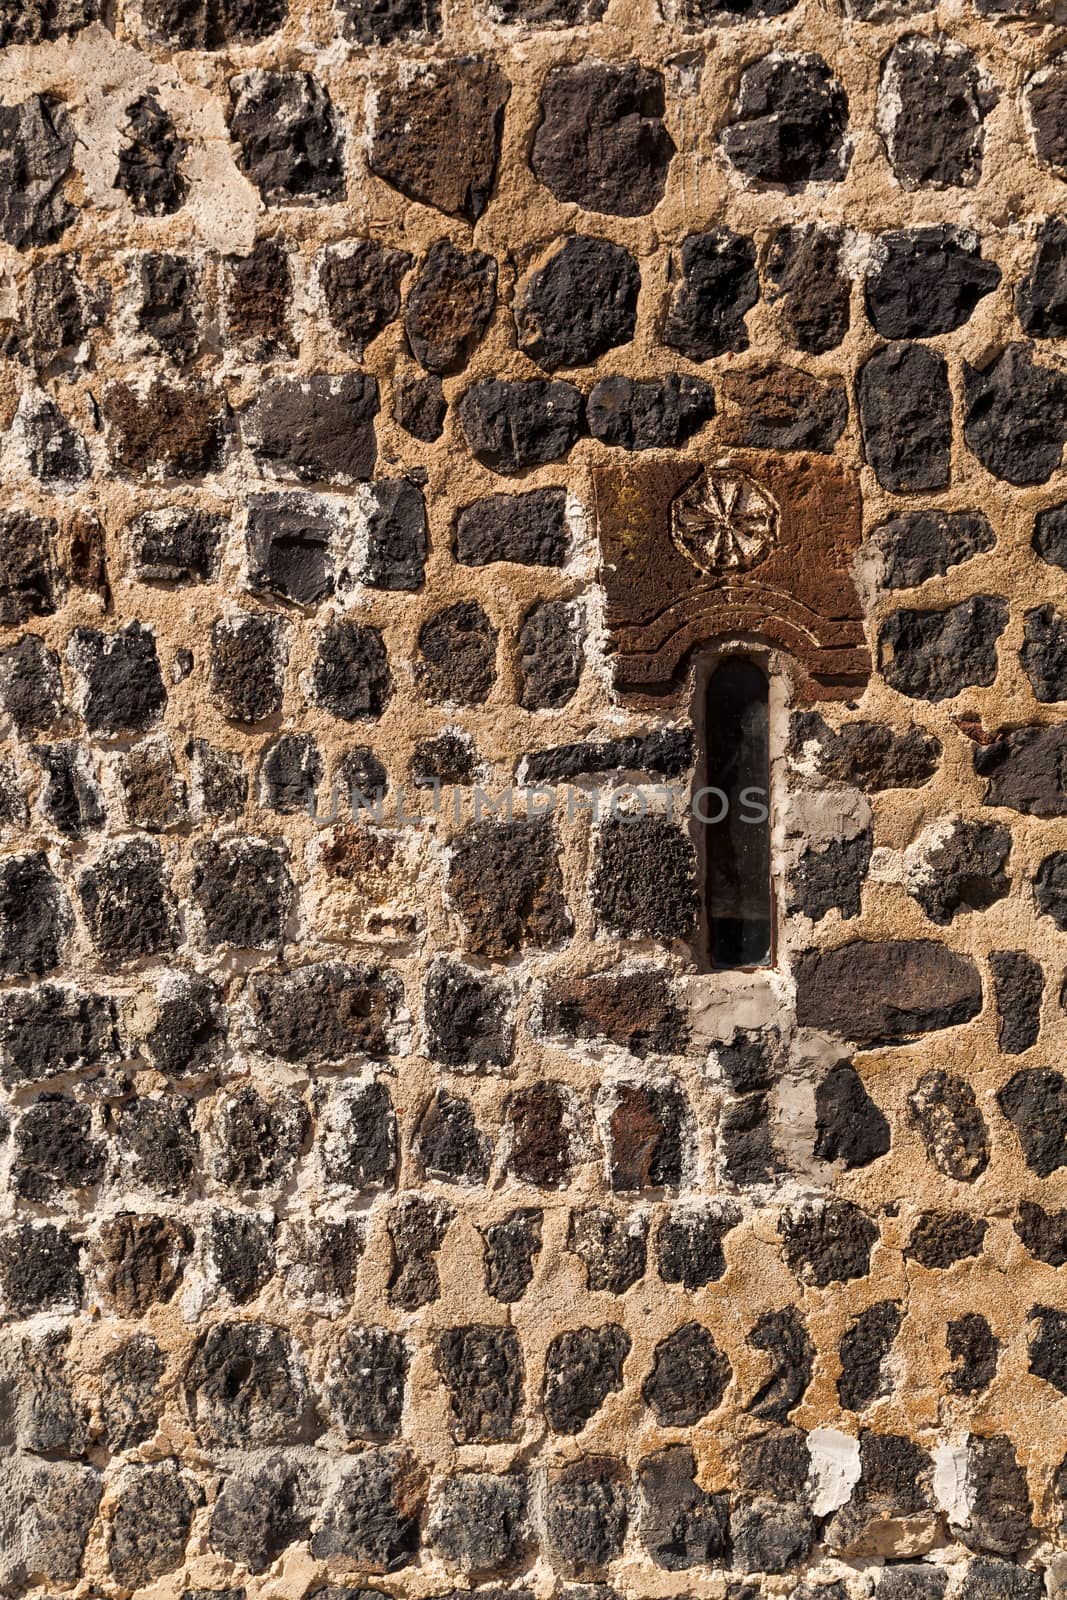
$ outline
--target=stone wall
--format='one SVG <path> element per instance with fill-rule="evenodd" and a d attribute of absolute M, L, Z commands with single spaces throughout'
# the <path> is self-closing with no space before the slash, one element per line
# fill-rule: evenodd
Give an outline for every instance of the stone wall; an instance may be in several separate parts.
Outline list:
<path fill-rule="evenodd" d="M 1061 1593 L 1067 1492 L 1067 1089 L 1061 980 L 1067 961 L 1067 486 L 1067 61 L 1060 0 L 448 0 L 443 0 L 0 0 L 0 735 L 0 1311 L 0 1582 L 10 1596 L 436 1597 L 757 1600 L 1032 1600 Z M 765 641 L 771 666 L 780 937 L 773 969 L 714 974 L 702 957 L 701 838 L 684 813 L 698 764 L 710 610 L 723 604 L 723 632 Z M 691 483 L 703 466 L 796 505 L 794 556 L 780 592 L 693 568 L 685 636 L 642 609 L 665 580 L 666 481 Z M 490 812 L 481 799 L 537 782 L 568 801 Z"/>

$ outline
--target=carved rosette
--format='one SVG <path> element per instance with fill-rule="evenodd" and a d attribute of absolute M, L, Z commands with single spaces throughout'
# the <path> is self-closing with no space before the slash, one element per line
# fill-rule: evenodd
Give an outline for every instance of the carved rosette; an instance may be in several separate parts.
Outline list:
<path fill-rule="evenodd" d="M 670 525 L 672 541 L 682 554 L 708 577 L 725 579 L 733 573 L 747 572 L 764 561 L 777 545 L 780 516 L 778 504 L 771 495 L 748 475 L 737 471 L 712 471 L 702 470 L 676 497 L 671 506 Z"/>

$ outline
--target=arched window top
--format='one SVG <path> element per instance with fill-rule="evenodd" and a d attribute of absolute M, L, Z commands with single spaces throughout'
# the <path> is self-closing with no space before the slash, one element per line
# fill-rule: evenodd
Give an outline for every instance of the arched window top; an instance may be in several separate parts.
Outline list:
<path fill-rule="evenodd" d="M 706 794 L 694 809 L 704 828 L 705 892 L 710 961 L 718 968 L 748 968 L 768 965 L 773 957 L 774 932 L 770 824 L 769 687 L 764 667 L 747 655 L 726 656 L 713 671 L 707 685 L 704 710 Z"/>

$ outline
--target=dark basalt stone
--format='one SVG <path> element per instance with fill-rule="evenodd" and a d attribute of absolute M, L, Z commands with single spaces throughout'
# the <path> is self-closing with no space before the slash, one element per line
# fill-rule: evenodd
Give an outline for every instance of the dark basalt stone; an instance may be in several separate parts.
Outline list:
<path fill-rule="evenodd" d="M 997 1008 L 999 1017 L 998 1042 L 1000 1050 L 1006 1054 L 1022 1054 L 1036 1043 L 1040 1028 L 1040 1017 L 1044 986 L 1044 974 L 1041 963 L 1024 951 L 995 951 L 990 954 L 990 966 L 994 978 Z"/>
<path fill-rule="evenodd" d="M 1027 1250 L 1037 1259 L 1057 1268 L 1067 1264 L 1067 1211 L 1047 1212 L 1034 1202 L 1022 1201 L 1014 1225 L 1015 1232 Z"/>
<path fill-rule="evenodd" d="M 424 1018 L 429 1036 L 429 1052 L 432 1058 L 453 1069 L 483 1070 L 504 1067 L 510 1058 L 513 1032 L 513 1024 L 510 1015 L 510 992 L 506 985 L 484 974 L 448 961 L 439 961 L 431 969 L 425 989 Z"/>
<path fill-rule="evenodd" d="M 238 721 L 254 723 L 273 715 L 281 706 L 288 651 L 287 623 L 280 615 L 246 612 L 218 620 L 212 628 L 209 685 L 212 698 L 224 715 Z"/>
<path fill-rule="evenodd" d="M 592 899 L 599 920 L 604 926 L 630 937 L 642 935 L 665 941 L 691 936 L 696 920 L 695 858 L 689 838 L 666 819 L 654 817 L 611 818 L 597 834 L 592 881 Z"/>
<path fill-rule="evenodd" d="M 860 915 L 862 890 L 870 862 L 873 840 L 869 830 L 864 830 L 849 840 L 831 840 L 826 846 L 805 849 L 789 876 L 789 914 L 797 912 L 818 922 L 833 909 L 845 920 Z"/>
<path fill-rule="evenodd" d="M 182 207 L 188 195 L 188 183 L 181 168 L 189 146 L 178 134 L 173 119 L 161 106 L 154 92 L 150 91 L 129 105 L 124 141 L 118 155 L 118 170 L 115 186 L 126 194 L 137 214 L 153 216 L 171 215 Z"/>
<path fill-rule="evenodd" d="M 884 59 L 879 92 L 879 127 L 895 177 L 905 190 L 976 185 L 981 174 L 984 142 L 984 119 L 998 101 L 996 91 L 988 84 L 972 51 L 941 34 L 931 38 L 909 33 L 898 40 Z"/>
<path fill-rule="evenodd" d="M 412 372 L 396 373 L 393 382 L 393 416 L 398 425 L 414 437 L 425 443 L 434 443 L 443 434 L 447 409 L 447 404 L 440 379 L 435 376 L 419 376 Z"/>
<path fill-rule="evenodd" d="M 682 244 L 680 280 L 672 292 L 663 328 L 663 342 L 695 361 L 704 361 L 721 354 L 746 350 L 749 344 L 745 315 L 756 303 L 760 294 L 754 242 L 721 226 L 709 232 L 689 235 Z"/>
<path fill-rule="evenodd" d="M 264 1571 L 293 1543 L 306 1538 L 312 1521 L 313 1487 L 308 1475 L 291 1465 L 282 1455 L 271 1457 L 263 1466 L 227 1476 L 212 1510 L 209 1538 L 211 1548 L 227 1559 L 245 1565 L 253 1575 Z"/>
<path fill-rule="evenodd" d="M 157 1430 L 163 1407 L 160 1381 L 167 1365 L 154 1336 L 139 1332 L 118 1345 L 107 1358 L 101 1372 L 101 1411 L 107 1448 L 115 1453 L 133 1448 L 149 1440 Z"/>
<path fill-rule="evenodd" d="M 45 984 L 35 988 L 12 990 L 0 999 L 0 1044 L 3 1050 L 0 1077 L 9 1087 L 89 1068 L 97 1070 L 115 1064 L 121 1057 L 121 1044 L 118 1030 L 118 1008 L 111 998 Z"/>
<path fill-rule="evenodd" d="M 1067 120 L 1064 115 L 1067 104 L 1067 60 L 1061 55 L 1053 60 L 1049 67 L 1030 82 L 1026 102 L 1033 142 L 1038 159 L 1061 176 L 1067 171 Z"/>
<path fill-rule="evenodd" d="M 868 537 L 881 558 L 883 570 L 882 581 L 886 588 L 895 589 L 917 586 L 936 576 L 942 577 L 953 567 L 993 548 L 997 538 L 987 518 L 979 511 L 942 512 L 921 511 L 900 514 L 877 526 Z"/>
<path fill-rule="evenodd" d="M 439 1482 L 427 1528 L 430 1543 L 449 1568 L 468 1574 L 499 1573 L 517 1565 L 530 1539 L 527 1504 L 528 1489 L 525 1474 L 519 1471 L 497 1473 L 464 1471 Z"/>
<path fill-rule="evenodd" d="M 476 748 L 467 736 L 456 733 L 446 733 L 437 737 L 419 739 L 416 743 L 409 770 L 415 788 L 427 788 L 443 785 L 469 785 L 479 767 Z"/>
<path fill-rule="evenodd" d="M 659 1275 L 665 1283 L 680 1283 L 688 1290 L 700 1288 L 723 1277 L 727 1263 L 722 1247 L 723 1238 L 741 1221 L 741 1212 L 730 1202 L 717 1202 L 698 1207 L 674 1207 L 664 1215 L 654 1236 Z"/>
<path fill-rule="evenodd" d="M 110 288 L 100 280 L 89 282 L 83 274 L 81 255 L 76 252 L 66 252 L 37 260 L 28 279 L 25 297 L 26 345 L 40 374 L 47 375 L 52 368 L 59 372 L 68 372 L 91 361 L 94 352 L 92 336 L 104 321 L 110 306 Z"/>
<path fill-rule="evenodd" d="M 216 840 L 202 839 L 195 847 L 190 888 L 193 903 L 200 918 L 204 948 L 214 950 L 224 946 L 253 949 L 280 948 L 294 892 L 283 851 L 258 840 L 240 836 Z"/>
<path fill-rule="evenodd" d="M 584 406 L 580 390 L 563 381 L 486 379 L 473 384 L 461 398 L 457 410 L 466 441 L 476 459 L 500 474 L 516 473 L 526 468 L 547 463 L 566 455 L 582 431 Z"/>
<path fill-rule="evenodd" d="M 966 821 L 956 817 L 949 828 L 925 853 L 926 870 L 921 880 L 910 886 L 909 891 L 932 921 L 945 927 L 962 911 L 983 910 L 1008 893 L 1009 883 L 1004 869 L 1012 846 L 1010 830 L 998 824 Z"/>
<path fill-rule="evenodd" d="M 946 1374 L 946 1381 L 953 1392 L 965 1395 L 977 1395 L 984 1391 L 995 1376 L 1001 1344 L 993 1335 L 986 1319 L 977 1313 L 970 1313 L 948 1322 L 946 1330 L 946 1346 L 950 1357 L 959 1364 Z"/>
<path fill-rule="evenodd" d="M 68 652 L 85 684 L 83 711 L 86 726 L 90 731 L 111 735 L 144 730 L 156 722 L 162 714 L 167 698 L 158 659 L 154 634 L 134 620 L 121 630 L 107 634 L 88 628 L 77 628 L 71 636 Z"/>
<path fill-rule="evenodd" d="M 501 1221 L 488 1226 L 483 1233 L 487 1292 L 495 1299 L 507 1305 L 521 1299 L 532 1281 L 534 1273 L 534 1258 L 541 1250 L 543 1211 L 539 1208 L 517 1208 Z"/>
<path fill-rule="evenodd" d="M 1002 1433 L 972 1439 L 969 1445 L 966 1482 L 970 1508 L 966 1523 L 957 1530 L 963 1542 L 973 1550 L 989 1551 L 1006 1556 L 1014 1556 L 1034 1541 L 1035 1533 L 1031 1518 L 1033 1508 L 1028 1489 L 1025 1468 L 1019 1463 L 1012 1441 Z"/>
<path fill-rule="evenodd" d="M 402 1335 L 380 1327 L 356 1326 L 345 1331 L 328 1366 L 325 1389 L 326 1399 L 347 1440 L 387 1441 L 396 1438 L 400 1431 L 410 1354 Z"/>
<path fill-rule="evenodd" d="M 15 511 L 0 515 L 0 622 L 4 625 L 20 624 L 35 616 L 47 616 L 54 613 L 60 601 L 64 586 L 56 555 L 57 524 L 51 519 L 39 518 Z"/>
<path fill-rule="evenodd" d="M 181 1565 L 190 1530 L 194 1504 L 189 1487 L 179 1473 L 177 1461 L 172 1459 L 151 1465 L 135 1465 L 129 1468 L 112 1514 L 108 1555 L 111 1573 L 118 1583 L 128 1589 L 139 1588 Z"/>
<path fill-rule="evenodd" d="M 518 638 L 519 705 L 529 711 L 557 709 L 569 703 L 577 691 L 582 670 L 586 632 L 585 612 L 580 602 L 548 600 L 535 603 L 523 619 Z"/>
<path fill-rule="evenodd" d="M 325 1506 L 321 1526 L 310 1542 L 311 1555 L 318 1560 L 336 1556 L 373 1571 L 394 1572 L 408 1565 L 417 1553 L 419 1542 L 419 1523 L 425 1501 L 426 1473 L 405 1448 L 371 1449 L 361 1452 Z"/>
<path fill-rule="evenodd" d="M 544 1515 L 547 1552 L 554 1567 L 569 1576 L 593 1576 L 621 1555 L 629 1522 L 629 1476 L 623 1463 L 611 1457 L 587 1456 L 550 1474 L 546 1487 Z"/>
<path fill-rule="evenodd" d="M 420 1194 L 402 1196 L 390 1214 L 387 1226 L 393 1249 L 393 1263 L 388 1286 L 389 1302 L 402 1310 L 412 1312 L 436 1301 L 440 1295 L 440 1279 L 436 1258 L 455 1215 L 454 1208 L 443 1202 Z"/>
<path fill-rule="evenodd" d="M 179 936 L 169 876 L 165 869 L 161 849 L 155 841 L 137 838 L 105 846 L 94 864 L 81 873 L 76 880 L 81 913 L 97 956 L 106 963 L 125 964 L 175 949 Z"/>
<path fill-rule="evenodd" d="M 49 95 L 34 95 L 15 105 L 0 104 L 0 235 L 6 243 L 20 250 L 55 244 L 77 215 L 64 194 L 64 183 L 71 166 L 76 135 L 61 100 Z"/>
<path fill-rule="evenodd" d="M 179 505 L 146 510 L 131 523 L 128 531 L 131 547 L 133 572 L 140 581 L 186 583 L 210 581 L 216 574 L 220 544 L 227 522 L 224 515 Z"/>
<path fill-rule="evenodd" d="M 652 1368 L 642 1387 L 642 1396 L 661 1427 L 691 1427 L 721 1404 L 732 1375 L 730 1362 L 717 1346 L 710 1332 L 697 1322 L 688 1322 L 655 1346 Z"/>
<path fill-rule="evenodd" d="M 609 1039 L 637 1056 L 675 1053 L 684 1049 L 689 1033 L 684 1017 L 674 1000 L 665 974 L 644 969 L 620 977 L 610 973 L 571 978 L 558 977 L 545 988 L 541 1026 L 548 1035 L 577 1040 L 602 1038 Z"/>
<path fill-rule="evenodd" d="M 583 742 L 537 751 L 527 757 L 524 775 L 527 783 L 557 783 L 566 779 L 596 773 L 629 771 L 655 773 L 668 777 L 677 777 L 691 770 L 694 760 L 692 731 L 687 728 L 657 730 L 649 734 L 628 736 L 609 742 Z"/>
<path fill-rule="evenodd" d="M 943 489 L 949 485 L 952 432 L 952 402 L 945 359 L 936 351 L 919 344 L 897 343 L 886 346 L 867 359 L 858 376 L 857 397 L 865 456 L 882 487 L 898 495 Z"/>
<path fill-rule="evenodd" d="M 816 54 L 775 51 L 743 69 L 731 120 L 720 136 L 725 153 L 734 166 L 749 179 L 796 189 L 810 183 L 835 182 L 843 178 L 851 155 L 845 136 L 848 122 L 848 101 L 843 89 L 834 79 L 826 62 Z"/>
<path fill-rule="evenodd" d="M 969 449 L 989 472 L 1015 486 L 1046 482 L 1060 466 L 1067 429 L 1067 377 L 1057 369 L 1036 364 L 1029 348 L 1022 344 L 1010 344 L 981 370 L 964 363 L 965 435 Z"/>
<path fill-rule="evenodd" d="M 328 1104 L 320 1135 L 322 1169 L 327 1182 L 342 1189 L 377 1190 L 393 1186 L 396 1174 L 398 1142 L 396 1119 L 387 1086 L 381 1081 L 372 1080 L 335 1093 Z"/>
<path fill-rule="evenodd" d="M 904 1251 L 905 1257 L 918 1261 L 921 1266 L 930 1269 L 947 1269 L 957 1262 L 980 1254 L 988 1226 L 986 1221 L 963 1212 L 924 1212 L 916 1222 Z"/>
<path fill-rule="evenodd" d="M 935 1069 L 923 1074 L 908 1098 L 908 1118 L 918 1130 L 928 1159 L 944 1175 L 958 1182 L 972 1182 L 986 1169 L 989 1157 L 988 1132 L 972 1088 L 965 1080 Z"/>
<path fill-rule="evenodd" d="M 644 1458 L 638 1463 L 637 1480 L 640 1499 L 640 1531 L 642 1543 L 656 1566 L 671 1571 L 721 1564 L 728 1551 L 729 1498 L 724 1494 L 709 1494 L 696 1484 L 696 1459 L 690 1446 L 677 1443 Z"/>
<path fill-rule="evenodd" d="M 244 1085 L 221 1101 L 212 1124 L 217 1150 L 211 1166 L 218 1181 L 239 1193 L 257 1193 L 288 1181 L 300 1156 L 310 1125 L 310 1119 L 304 1102 L 296 1095 L 280 1090 L 270 1099 L 264 1098 L 252 1085 Z"/>
<path fill-rule="evenodd" d="M 831 950 L 802 952 L 794 963 L 798 987 L 798 1018 L 801 1025 L 819 1028 L 864 1043 L 890 1043 L 971 1020 L 982 1007 L 982 989 L 978 970 L 971 959 L 930 940 L 871 942 L 856 940 Z"/>
<path fill-rule="evenodd" d="M 951 698 L 967 687 L 991 685 L 997 672 L 997 641 L 1007 623 L 1008 605 L 1001 596 L 978 594 L 960 604 L 941 611 L 904 609 L 891 613 L 879 631 L 879 667 L 889 686 L 913 698 L 936 702 Z"/>
<path fill-rule="evenodd" d="M 456 520 L 455 551 L 456 560 L 465 565 L 482 566 L 497 561 L 508 561 L 526 565 L 551 567 L 564 565 L 569 550 L 570 536 L 566 521 L 566 490 L 547 488 L 515 495 L 496 494 L 462 507 Z"/>
<path fill-rule="evenodd" d="M 492 1141 L 480 1132 L 470 1101 L 440 1088 L 421 1117 L 414 1140 L 414 1149 L 426 1177 L 447 1183 L 481 1187 L 487 1181 L 493 1150 Z"/>
<path fill-rule="evenodd" d="M 5 1229 L 0 1235 L 0 1295 L 10 1316 L 21 1318 L 47 1312 L 71 1314 L 77 1310 L 82 1291 L 81 1246 L 69 1232 L 49 1222 L 37 1223 L 26 1221 Z"/>
<path fill-rule="evenodd" d="M 16 1193 L 25 1199 L 41 1203 L 53 1202 L 65 1192 L 95 1186 L 105 1173 L 105 1146 L 91 1136 L 91 1114 L 88 1107 L 59 1096 L 46 1096 L 25 1110 L 16 1127 L 12 1165 L 12 1182 Z"/>
<path fill-rule="evenodd" d="M 806 1508 L 790 1502 L 780 1503 L 762 1496 L 734 1507 L 730 1522 L 731 1566 L 740 1572 L 780 1574 L 799 1566 L 809 1554 L 815 1539 L 815 1527 L 811 1514 Z"/>
<path fill-rule="evenodd" d="M 980 240 L 973 233 L 948 225 L 888 232 L 875 237 L 875 265 L 868 273 L 865 290 L 867 314 L 877 334 L 891 340 L 925 338 L 953 331 L 968 320 L 980 300 L 997 288 L 1001 278 L 1000 267 L 982 258 Z"/>
<path fill-rule="evenodd" d="M 114 381 L 104 389 L 102 409 L 108 428 L 111 457 L 117 469 L 135 478 L 199 478 L 219 466 L 228 434 L 229 414 L 224 396 L 192 380 L 174 385 L 153 378 L 145 387 Z"/>
<path fill-rule="evenodd" d="M 1035 252 L 1028 272 L 1016 288 L 1015 305 L 1017 314 L 1024 331 L 1033 338 L 1061 338 L 1067 335 L 1067 224 L 1061 218 L 1049 218 L 1043 222 L 1038 232 Z"/>
<path fill-rule="evenodd" d="M 521 1346 L 513 1328 L 472 1325 L 447 1329 L 437 1341 L 437 1368 L 448 1389 L 452 1435 L 458 1443 L 497 1442 L 514 1438 L 523 1402 L 524 1373 Z"/>
<path fill-rule="evenodd" d="M 243 420 L 244 435 L 258 461 L 275 476 L 303 483 L 324 483 L 346 486 L 372 477 L 377 453 L 374 420 L 379 410 L 377 379 L 364 373 L 350 372 L 335 376 L 321 374 L 299 379 L 273 379 L 264 384 Z"/>
<path fill-rule="evenodd" d="M 41 976 L 51 971 L 59 964 L 67 938 L 73 928 L 69 900 L 50 869 L 46 855 L 42 851 L 23 854 L 5 856 L 0 862 L 0 975 L 6 978 Z"/>
<path fill-rule="evenodd" d="M 628 250 L 607 240 L 578 234 L 562 241 L 553 255 L 529 277 L 514 306 L 519 347 L 545 370 L 588 365 L 612 348 L 629 342 L 634 335 L 641 278 L 638 263 Z"/>
<path fill-rule="evenodd" d="M 1022 813 L 1045 817 L 1067 815 L 1067 795 L 1061 776 L 1067 769 L 1067 730 L 1055 725 L 1050 727 L 1024 727 L 1003 733 L 987 745 L 977 747 L 974 756 L 975 772 L 988 779 L 984 797 L 984 804 L 1006 806 Z"/>
<path fill-rule="evenodd" d="M 584 1263 L 587 1289 L 622 1295 L 644 1276 L 647 1257 L 647 1218 L 629 1218 L 617 1212 L 597 1207 L 572 1211 L 566 1248 Z"/>
<path fill-rule="evenodd" d="M 54 40 L 79 31 L 99 19 L 101 8 L 97 0 L 4 0 L 0 7 L 0 48 L 16 45 L 34 45 Z"/>
<path fill-rule="evenodd" d="M 633 60 L 617 65 L 589 60 L 579 65 L 550 68 L 541 93 L 541 118 L 534 135 L 529 163 L 536 177 L 560 200 L 574 202 L 588 211 L 629 217 L 649 214 L 662 199 L 675 146 L 662 121 L 665 108 L 662 74 Z"/>
<path fill-rule="evenodd" d="M 256 1297 L 274 1274 L 274 1220 L 232 1211 L 216 1211 L 210 1214 L 201 1233 L 201 1246 L 208 1280 L 218 1285 L 232 1304 L 244 1304 Z"/>
<path fill-rule="evenodd" d="M 316 655 L 311 674 L 311 690 L 314 701 L 334 716 L 346 722 L 378 719 L 393 693 L 393 681 L 381 632 L 373 626 L 342 621 L 327 626 L 318 637 Z"/>
<path fill-rule="evenodd" d="M 1040 1177 L 1047 1177 L 1067 1164 L 1067 1080 L 1059 1072 L 1042 1069 L 1024 1069 L 1015 1073 L 998 1092 L 996 1098 L 1001 1111 L 1014 1128 L 1027 1166 Z"/>
<path fill-rule="evenodd" d="M 752 1347 L 770 1356 L 771 1371 L 744 1409 L 758 1419 L 782 1423 L 786 1422 L 792 1409 L 802 1400 L 813 1374 L 816 1349 L 807 1332 L 800 1312 L 794 1307 L 763 1313 L 748 1335 L 747 1342 Z"/>
<path fill-rule="evenodd" d="M 869 1094 L 851 1062 L 841 1061 L 832 1066 L 815 1090 L 816 1134 L 813 1154 L 826 1161 L 841 1161 L 847 1170 L 866 1166 L 890 1150 L 890 1125 L 880 1108 Z"/>
<path fill-rule="evenodd" d="M 403 992 L 396 975 L 373 964 L 312 963 L 288 972 L 267 971 L 253 976 L 247 990 L 250 1025 L 249 1041 L 263 1053 L 294 1063 L 315 1064 L 340 1061 L 359 1055 L 383 1056 L 393 1049 L 391 1031 Z"/>
<path fill-rule="evenodd" d="M 852 1202 L 831 1200 L 809 1203 L 782 1215 L 778 1225 L 786 1261 L 800 1282 L 822 1288 L 833 1282 L 842 1282 L 866 1275 L 869 1270 L 871 1249 L 879 1237 L 877 1225 Z"/>
<path fill-rule="evenodd" d="M 337 0 L 342 20 L 342 28 L 346 37 L 363 46 L 382 45 L 423 35 L 439 35 L 441 28 L 441 13 L 440 0 Z"/>
<path fill-rule="evenodd" d="M 972 1560 L 968 1565 L 960 1591 L 960 1600 L 1040 1600 L 1045 1591 L 1043 1576 L 1013 1562 L 986 1558 Z"/>
<path fill-rule="evenodd" d="M 370 170 L 409 198 L 474 222 L 483 213 L 491 195 L 498 162 L 505 107 L 511 86 L 495 63 L 470 56 L 431 65 L 409 78 L 392 78 L 378 86 L 372 117 L 368 157 Z"/>
<path fill-rule="evenodd" d="M 172 1093 L 142 1097 L 124 1104 L 118 1117 L 118 1145 L 129 1184 L 161 1196 L 173 1197 L 187 1194 L 193 1181 L 199 1154 L 199 1137 L 192 1127 L 189 1101 Z"/>
<path fill-rule="evenodd" d="M 459 371 L 466 365 L 489 325 L 496 303 L 497 266 L 494 258 L 480 251 L 461 252 L 447 239 L 440 239 L 429 250 L 409 294 L 404 326 L 413 355 L 426 370 L 439 375 Z"/>
<path fill-rule="evenodd" d="M 1024 639 L 1019 658 L 1037 700 L 1042 703 L 1051 703 L 1067 699 L 1067 618 L 1050 604 L 1024 612 Z"/>
<path fill-rule="evenodd" d="M 767 303 L 776 304 L 785 337 L 794 348 L 816 355 L 838 347 L 850 325 L 850 283 L 842 262 L 843 230 L 832 226 L 809 224 L 785 227 L 774 236 L 765 265 Z"/>
<path fill-rule="evenodd" d="M 140 302 L 137 314 L 137 324 L 178 366 L 187 363 L 198 351 L 200 338 L 198 310 L 199 273 L 189 257 L 157 252 L 148 252 L 141 258 L 139 273 Z"/>
<path fill-rule="evenodd" d="M 686 1096 L 676 1084 L 622 1083 L 612 1090 L 614 1105 L 608 1125 L 610 1180 L 614 1192 L 630 1192 L 653 1188 L 678 1188 L 683 1181 L 688 1148 L 692 1134 L 692 1113 Z"/>
<path fill-rule="evenodd" d="M 449 894 L 466 926 L 466 946 L 471 952 L 499 959 L 526 945 L 540 948 L 555 944 L 569 933 L 572 921 L 564 897 L 557 835 L 548 821 L 530 819 L 501 825 L 488 821 L 470 824 L 454 841 L 448 879 Z"/>
<path fill-rule="evenodd" d="M 239 153 L 238 160 L 244 173 L 259 190 L 263 203 L 269 206 L 342 201 L 345 195 L 344 144 L 340 121 L 327 91 L 310 72 L 256 71 L 237 75 L 230 80 L 231 101 L 230 128 Z"/>
<path fill-rule="evenodd" d="M 727 443 L 743 448 L 783 451 L 807 451 L 830 455 L 848 422 L 848 400 L 844 385 L 837 381 L 823 382 L 792 367 L 767 367 L 723 374 L 720 389 L 723 406 L 721 436 Z"/>
<path fill-rule="evenodd" d="M 883 1301 L 876 1303 L 860 1313 L 842 1337 L 838 1351 L 842 1370 L 837 1383 L 838 1400 L 845 1410 L 863 1411 L 876 1400 L 891 1392 L 891 1382 L 883 1367 L 901 1327 L 903 1316 L 899 1302 Z"/>
<path fill-rule="evenodd" d="M 288 10 L 287 0 L 143 0 L 142 14 L 146 25 L 153 34 L 178 48 L 188 50 L 215 50 L 229 43 L 239 44 L 256 42 L 279 29 L 285 22 Z"/>
<path fill-rule="evenodd" d="M 602 378 L 594 387 L 587 400 L 586 415 L 589 432 L 604 444 L 627 449 L 676 448 L 693 436 L 715 412 L 714 389 L 710 383 L 690 375 L 672 374 L 663 379 L 635 380 L 625 377 Z"/>
<path fill-rule="evenodd" d="M 295 347 L 290 325 L 293 279 L 288 251 L 281 237 L 266 235 L 257 240 L 250 254 L 244 257 L 230 257 L 226 259 L 223 283 L 226 329 L 232 339 L 238 342 L 255 341 L 268 352 L 291 354 Z"/>
<path fill-rule="evenodd" d="M 608 1323 L 599 1328 L 584 1327 L 554 1336 L 546 1353 L 543 1402 L 546 1419 L 553 1432 L 566 1435 L 577 1435 L 600 1409 L 610 1394 L 621 1392 L 623 1385 L 622 1368 L 631 1347 L 631 1338 L 616 1323 Z"/>
<path fill-rule="evenodd" d="M 255 1320 L 217 1323 L 198 1336 L 182 1378 L 185 1404 L 197 1438 L 208 1449 L 223 1447 L 247 1449 L 280 1444 L 293 1444 L 314 1438 L 320 1427 L 313 1412 L 301 1357 L 289 1335 L 276 1327 Z"/>

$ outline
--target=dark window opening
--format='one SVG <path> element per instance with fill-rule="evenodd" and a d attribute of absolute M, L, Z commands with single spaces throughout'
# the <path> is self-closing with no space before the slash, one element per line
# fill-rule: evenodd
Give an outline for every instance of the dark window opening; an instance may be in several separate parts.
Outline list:
<path fill-rule="evenodd" d="M 709 680 L 705 710 L 705 789 L 697 798 L 694 809 L 704 828 L 705 889 L 711 963 L 719 968 L 748 968 L 770 964 L 773 950 L 773 906 L 771 856 L 768 678 L 762 668 L 749 658 L 737 657 L 722 661 Z"/>

